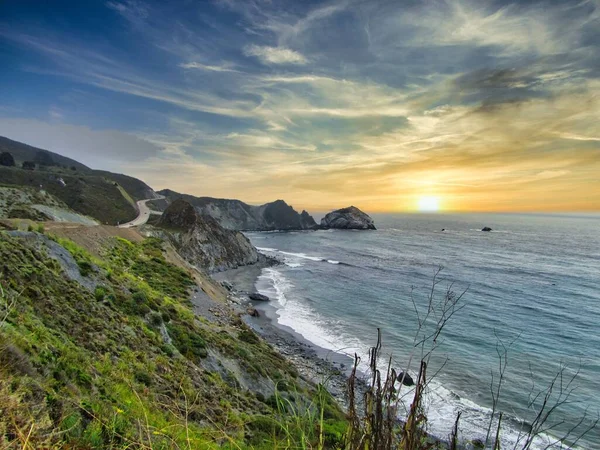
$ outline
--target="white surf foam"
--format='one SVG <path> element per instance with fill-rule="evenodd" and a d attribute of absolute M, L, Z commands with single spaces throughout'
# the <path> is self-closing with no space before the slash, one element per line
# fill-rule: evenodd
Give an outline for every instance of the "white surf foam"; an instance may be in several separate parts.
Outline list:
<path fill-rule="evenodd" d="M 355 353 L 362 359 L 358 369 L 367 377 L 369 372 L 368 359 L 369 344 L 360 340 L 343 329 L 343 324 L 323 317 L 306 302 L 293 296 L 292 291 L 294 285 L 279 271 L 273 268 L 267 268 L 262 271 L 256 289 L 261 293 L 275 299 L 279 324 L 289 327 L 309 341 L 318 346 L 353 358 Z M 461 411 L 460 427 L 462 440 L 485 439 L 490 418 L 491 410 L 459 396 L 444 386 L 440 379 L 429 380 L 424 403 L 428 422 L 428 431 L 433 435 L 445 440 L 451 434 L 457 414 Z M 502 425 L 501 449 L 521 448 L 524 443 L 524 431 L 520 431 L 506 419 Z M 402 397 L 398 414 L 400 418 L 405 418 L 414 394 L 413 388 L 402 387 L 400 392 Z M 564 448 L 559 444 L 551 446 L 556 440 L 550 436 L 538 436 L 530 447 L 532 450 L 545 449 L 557 450 Z M 387 368 L 387 357 L 382 357 L 379 363 L 379 368 Z M 417 376 L 412 366 L 408 371 L 415 380 Z"/>
<path fill-rule="evenodd" d="M 266 247 L 256 247 L 257 250 L 263 252 L 277 252 L 278 250 L 274 248 Z"/>
<path fill-rule="evenodd" d="M 304 253 L 297 253 L 282 251 L 279 252 L 283 254 L 309 260 L 316 261 L 322 261 L 323 259 L 322 257 L 318 256 L 314 256 L 308 255 Z"/>

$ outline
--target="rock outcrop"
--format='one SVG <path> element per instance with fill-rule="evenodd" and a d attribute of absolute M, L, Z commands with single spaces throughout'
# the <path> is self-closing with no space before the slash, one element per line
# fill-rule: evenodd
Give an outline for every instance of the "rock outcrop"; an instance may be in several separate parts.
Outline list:
<path fill-rule="evenodd" d="M 487 232 L 491 232 L 492 230 L 492 228 L 485 226 L 487 227 L 482 228 L 482 230 L 480 231 Z"/>
<path fill-rule="evenodd" d="M 178 199 L 167 208 L 156 226 L 162 230 L 163 237 L 169 240 L 181 256 L 190 263 L 209 272 L 216 272 L 258 262 L 260 256 L 255 248 L 242 233 L 224 228 L 212 217 L 200 214 L 191 204 L 184 200 Z"/>
<path fill-rule="evenodd" d="M 406 386 L 414 386 L 415 384 L 414 380 L 413 379 L 408 373 L 404 372 L 400 372 L 397 377 L 397 380 Z"/>
<path fill-rule="evenodd" d="M 359 209 L 353 206 L 345 208 L 336 210 L 329 213 L 321 220 L 321 228 L 328 229 L 332 228 L 339 229 L 376 230 L 373 219 Z"/>
<path fill-rule="evenodd" d="M 250 300 L 259 301 L 268 301 L 270 300 L 268 296 L 258 293 L 251 293 L 249 294 L 249 298 Z"/>
<path fill-rule="evenodd" d="M 158 192 L 172 202 L 178 199 L 183 199 L 190 203 L 200 214 L 211 216 L 223 227 L 230 230 L 247 231 L 267 231 L 280 230 L 284 231 L 317 229 L 318 226 L 312 217 L 305 211 L 300 214 L 284 201 L 279 200 L 258 206 L 249 205 L 239 200 L 231 199 L 220 199 L 208 197 L 197 197 L 179 193 L 167 189 Z"/>

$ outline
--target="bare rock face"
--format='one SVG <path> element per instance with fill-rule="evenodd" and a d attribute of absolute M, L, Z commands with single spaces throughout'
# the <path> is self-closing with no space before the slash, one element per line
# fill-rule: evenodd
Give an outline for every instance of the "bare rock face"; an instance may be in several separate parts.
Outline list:
<path fill-rule="evenodd" d="M 205 215 L 200 215 L 192 205 L 185 200 L 177 199 L 166 209 L 157 225 L 163 232 L 164 236 L 172 243 L 179 254 L 190 263 L 209 272 L 216 272 L 258 262 L 259 255 L 256 249 L 241 232 L 225 229 L 212 217 Z"/>
<path fill-rule="evenodd" d="M 239 200 L 231 199 L 220 199 L 208 197 L 197 197 L 179 193 L 166 189 L 158 192 L 170 201 L 174 201 L 178 199 L 183 199 L 190 203 L 201 214 L 210 216 L 217 220 L 222 227 L 232 230 L 251 231 L 266 231 L 279 230 L 284 231 L 317 229 L 318 226 L 312 217 L 305 211 L 300 214 L 283 200 L 278 200 L 258 206 L 249 205 Z"/>
<path fill-rule="evenodd" d="M 353 206 L 333 211 L 327 214 L 321 221 L 321 228 L 330 229 L 330 228 L 339 229 L 376 230 L 373 219 L 359 209 Z"/>

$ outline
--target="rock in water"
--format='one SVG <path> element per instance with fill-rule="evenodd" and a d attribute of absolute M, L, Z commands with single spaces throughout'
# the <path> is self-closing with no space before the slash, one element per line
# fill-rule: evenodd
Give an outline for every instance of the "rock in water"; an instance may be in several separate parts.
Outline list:
<path fill-rule="evenodd" d="M 199 214 L 191 204 L 184 200 L 179 199 L 170 204 L 161 217 L 157 225 L 160 234 L 170 241 L 180 255 L 190 263 L 209 272 L 214 272 L 256 263 L 259 259 L 258 252 L 241 232 L 225 229 L 212 217 Z"/>
<path fill-rule="evenodd" d="M 268 301 L 270 300 L 268 296 L 258 293 L 252 293 L 248 295 L 250 299 L 256 301 Z"/>
<path fill-rule="evenodd" d="M 233 284 L 228 281 L 225 280 L 220 282 L 221 286 L 223 286 L 226 290 L 231 291 L 234 289 Z"/>
<path fill-rule="evenodd" d="M 407 373 L 403 372 L 400 372 L 397 378 L 397 380 L 406 386 L 414 386 L 414 381 L 411 376 Z"/>
<path fill-rule="evenodd" d="M 252 317 L 260 317 L 260 313 L 254 308 L 248 308 L 246 313 Z"/>
<path fill-rule="evenodd" d="M 338 229 L 376 230 L 376 228 L 371 217 L 354 206 L 349 207 L 333 211 L 327 214 L 321 221 L 321 227 L 327 229 L 333 228 Z"/>
<path fill-rule="evenodd" d="M 482 228 L 482 230 L 480 231 L 487 232 L 491 232 L 492 230 L 491 228 L 486 226 L 487 227 Z"/>

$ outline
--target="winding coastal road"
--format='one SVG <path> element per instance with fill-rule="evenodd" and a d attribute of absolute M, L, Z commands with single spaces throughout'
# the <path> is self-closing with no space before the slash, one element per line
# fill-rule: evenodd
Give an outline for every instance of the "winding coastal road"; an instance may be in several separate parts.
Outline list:
<path fill-rule="evenodd" d="M 143 200 L 137 202 L 137 206 L 139 213 L 137 217 L 133 220 L 129 222 L 122 224 L 118 225 L 119 228 L 129 228 L 143 225 L 147 222 L 151 214 L 161 215 L 163 213 L 156 211 L 150 210 L 146 203 L 149 201 L 156 200 L 164 199 L 164 196 L 157 195 L 156 198 Z"/>

